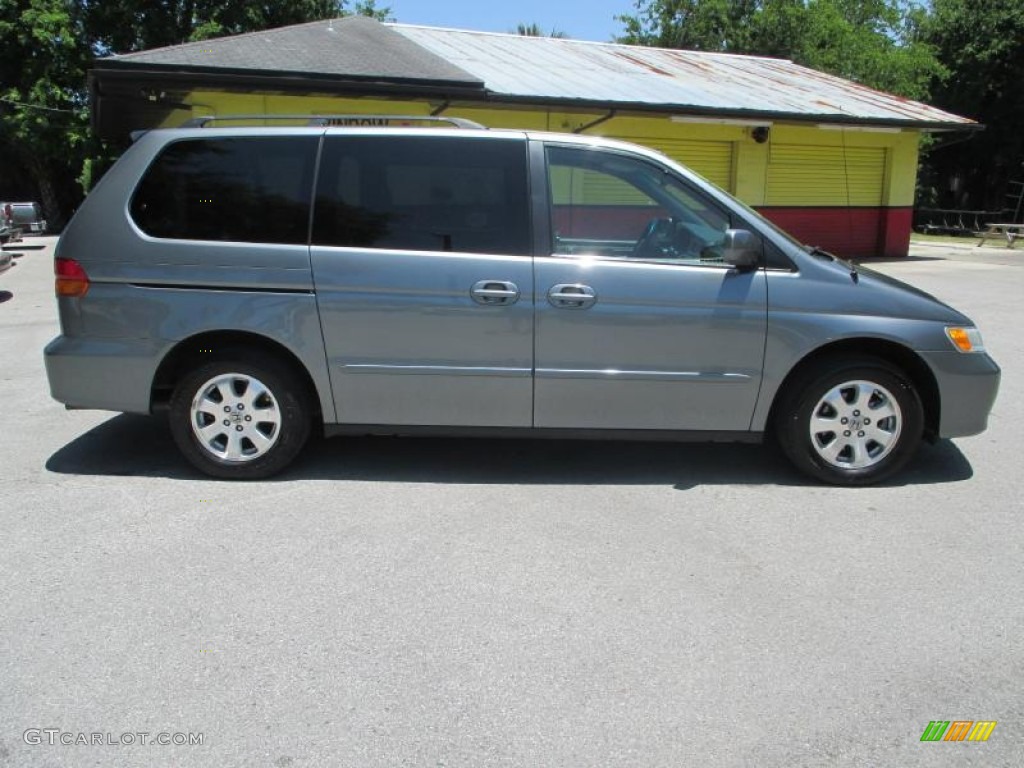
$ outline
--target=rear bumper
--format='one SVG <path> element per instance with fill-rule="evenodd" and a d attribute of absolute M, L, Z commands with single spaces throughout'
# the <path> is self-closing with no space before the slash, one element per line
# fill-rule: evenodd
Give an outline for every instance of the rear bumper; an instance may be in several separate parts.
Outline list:
<path fill-rule="evenodd" d="M 968 436 L 978 434 L 986 429 L 988 417 L 997 395 L 1001 374 L 1000 367 L 986 354 L 963 354 L 956 351 L 920 352 L 934 374 L 939 388 L 941 408 L 938 437 L 947 438 Z"/>
<path fill-rule="evenodd" d="M 151 387 L 163 349 L 152 341 L 143 339 L 94 340 L 59 336 L 49 343 L 44 350 L 44 359 L 52 398 L 72 408 L 96 409 L 145 414 L 150 412 Z"/>

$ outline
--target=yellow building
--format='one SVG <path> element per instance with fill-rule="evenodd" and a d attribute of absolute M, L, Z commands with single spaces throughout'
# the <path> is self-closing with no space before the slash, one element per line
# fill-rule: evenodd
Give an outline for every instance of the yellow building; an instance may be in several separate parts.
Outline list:
<path fill-rule="evenodd" d="M 119 138 L 134 130 L 179 125 L 190 117 L 236 115 L 443 115 L 470 119 L 491 127 L 579 132 L 625 139 L 661 150 L 740 198 L 804 241 L 848 256 L 907 255 L 920 136 L 923 132 L 979 129 L 973 121 L 778 59 L 662 49 L 380 23 L 364 17 L 348 17 L 101 59 L 90 73 L 94 125 L 102 137 Z"/>

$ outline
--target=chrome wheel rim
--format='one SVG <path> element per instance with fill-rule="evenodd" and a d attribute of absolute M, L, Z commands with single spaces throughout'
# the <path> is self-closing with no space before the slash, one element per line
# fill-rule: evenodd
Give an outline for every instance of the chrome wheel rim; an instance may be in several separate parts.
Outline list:
<path fill-rule="evenodd" d="M 832 466 L 843 469 L 863 469 L 876 465 L 892 452 L 898 443 L 903 422 L 900 406 L 890 391 L 874 382 L 863 380 L 852 380 L 831 388 L 818 402 L 811 413 L 809 432 L 812 445 L 818 456 Z"/>
<path fill-rule="evenodd" d="M 276 443 L 280 435 L 281 413 L 278 401 L 268 387 L 255 377 L 240 373 L 224 373 L 210 379 L 199 388 L 191 404 L 191 424 L 193 433 L 201 447 L 213 457 L 221 461 L 236 463 L 251 462 L 266 454 Z"/>

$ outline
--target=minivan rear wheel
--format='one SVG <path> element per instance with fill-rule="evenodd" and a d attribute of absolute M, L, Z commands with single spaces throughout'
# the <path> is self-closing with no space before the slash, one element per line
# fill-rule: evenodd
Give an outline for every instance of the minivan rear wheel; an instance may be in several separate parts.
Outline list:
<path fill-rule="evenodd" d="M 781 449 L 800 471 L 825 482 L 841 485 L 866 485 L 879 482 L 901 469 L 915 452 L 922 437 L 924 421 L 923 406 L 912 381 L 899 369 L 881 359 L 861 358 L 845 360 L 830 358 L 807 370 L 783 396 L 776 413 L 776 431 Z"/>
<path fill-rule="evenodd" d="M 177 383 L 170 402 L 170 426 L 175 441 L 182 453 L 199 470 L 214 477 L 230 479 L 261 479 L 273 476 L 289 465 L 301 451 L 311 434 L 311 413 L 305 388 L 289 367 L 272 358 L 247 354 L 229 356 L 200 365 L 188 371 Z"/>

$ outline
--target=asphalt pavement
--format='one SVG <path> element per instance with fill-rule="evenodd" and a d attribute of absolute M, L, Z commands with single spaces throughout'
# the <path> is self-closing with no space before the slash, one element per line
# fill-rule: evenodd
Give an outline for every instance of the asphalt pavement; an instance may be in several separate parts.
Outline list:
<path fill-rule="evenodd" d="M 160 419 L 66 410 L 49 397 L 40 351 L 57 332 L 50 239 L 34 240 L 0 281 L 0 766 L 289 767 L 344 766 L 1017 766 L 1024 764 L 1024 466 L 1016 430 L 1024 420 L 1024 249 L 917 246 L 911 258 L 872 265 L 934 294 L 974 317 L 1005 376 L 986 434 L 923 447 L 909 469 L 883 488 L 843 489 L 810 484 L 765 446 L 371 438 L 336 439 L 315 445 L 292 472 L 273 482 L 237 483 L 208 480 L 186 467 Z M 997 721 L 988 742 L 921 742 L 930 721 Z"/>

